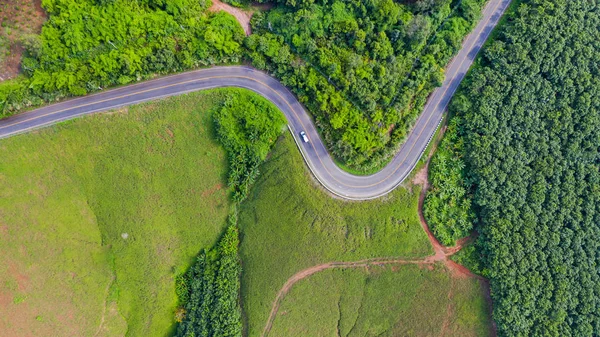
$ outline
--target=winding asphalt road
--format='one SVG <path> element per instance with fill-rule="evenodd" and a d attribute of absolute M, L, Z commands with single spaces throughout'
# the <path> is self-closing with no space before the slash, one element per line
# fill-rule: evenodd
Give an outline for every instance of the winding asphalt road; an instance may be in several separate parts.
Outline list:
<path fill-rule="evenodd" d="M 483 12 L 482 18 L 474 30 L 465 40 L 462 49 L 446 69 L 446 79 L 441 87 L 434 91 L 403 146 L 388 165 L 376 174 L 365 176 L 354 176 L 340 169 L 333 161 L 321 140 L 310 117 L 292 93 L 275 79 L 262 72 L 249 67 L 217 67 L 178 74 L 66 101 L 0 120 L 0 139 L 84 115 L 189 92 L 220 87 L 241 87 L 257 92 L 274 103 L 286 116 L 289 127 L 310 170 L 323 186 L 332 193 L 345 199 L 362 200 L 377 198 L 390 192 L 408 176 L 419 160 L 441 121 L 445 110 L 452 96 L 465 75 L 481 47 L 512 0 L 490 0 Z M 300 140 L 299 133 L 302 129 L 306 132 L 311 142 L 304 143 Z"/>

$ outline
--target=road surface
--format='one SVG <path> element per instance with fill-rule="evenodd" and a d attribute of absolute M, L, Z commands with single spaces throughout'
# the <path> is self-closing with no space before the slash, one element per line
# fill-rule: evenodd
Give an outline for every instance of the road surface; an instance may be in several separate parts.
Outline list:
<path fill-rule="evenodd" d="M 335 164 L 321 140 L 309 115 L 291 92 L 275 79 L 262 72 L 249 67 L 236 66 L 228 67 L 217 67 L 183 73 L 66 101 L 0 120 L 0 139 L 87 114 L 111 109 L 189 92 L 220 87 L 241 87 L 257 92 L 274 103 L 284 114 L 288 121 L 288 125 L 311 172 L 325 188 L 334 194 L 345 199 L 364 200 L 380 197 L 392 191 L 408 176 L 419 160 L 441 121 L 445 110 L 450 100 L 472 63 L 481 47 L 510 3 L 510 0 L 490 0 L 483 11 L 482 18 L 474 30 L 465 40 L 462 49 L 446 69 L 446 78 L 442 86 L 434 91 L 406 141 L 392 160 L 385 168 L 375 174 L 367 176 L 358 176 L 347 173 Z M 304 144 L 298 135 L 303 129 L 311 141 Z"/>

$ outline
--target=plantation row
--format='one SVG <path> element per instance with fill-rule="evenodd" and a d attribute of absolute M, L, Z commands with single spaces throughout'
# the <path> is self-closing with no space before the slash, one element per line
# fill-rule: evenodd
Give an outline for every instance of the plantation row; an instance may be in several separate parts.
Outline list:
<path fill-rule="evenodd" d="M 600 213 L 600 7 L 594 1 L 524 0 L 509 15 L 494 41 L 490 43 L 451 104 L 452 121 L 441 147 L 432 160 L 431 176 L 434 187 L 427 198 L 425 215 L 439 238 L 448 243 L 468 234 L 474 217 L 480 234 L 475 250 L 470 250 L 471 265 L 481 265 L 481 272 L 490 279 L 494 304 L 494 316 L 500 335 L 513 336 L 597 336 L 600 328 Z"/>

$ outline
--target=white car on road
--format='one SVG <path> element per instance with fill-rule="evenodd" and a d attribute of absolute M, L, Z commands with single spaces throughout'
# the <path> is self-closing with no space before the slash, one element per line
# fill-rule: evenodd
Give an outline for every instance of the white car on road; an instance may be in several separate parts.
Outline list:
<path fill-rule="evenodd" d="M 300 133 L 300 137 L 301 136 L 303 141 L 305 142 L 303 143 L 308 143 L 309 141 L 309 140 L 305 132 L 306 131 L 301 131 Z"/>

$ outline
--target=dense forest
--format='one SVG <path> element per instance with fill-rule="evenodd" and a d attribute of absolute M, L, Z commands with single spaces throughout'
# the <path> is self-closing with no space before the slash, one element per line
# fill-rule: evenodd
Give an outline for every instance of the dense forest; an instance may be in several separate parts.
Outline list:
<path fill-rule="evenodd" d="M 212 336 L 235 337 L 242 335 L 241 309 L 239 299 L 241 265 L 239 261 L 238 250 L 239 241 L 237 228 L 233 225 L 228 228 L 215 248 L 200 253 L 195 263 L 186 274 L 178 279 L 178 294 L 184 308 L 183 318 L 177 329 L 175 336 L 188 337 Z"/>
<path fill-rule="evenodd" d="M 350 1 L 287 1 L 285 6 L 255 16 L 253 23 L 254 34 L 245 41 L 254 66 L 268 71 L 283 81 L 311 111 L 328 147 L 338 159 L 353 167 L 367 169 L 379 166 L 401 141 L 420 112 L 430 92 L 443 82 L 445 65 L 458 50 L 464 37 L 472 28 L 480 15 L 484 0 L 466 0 L 455 2 L 449 0 L 417 1 L 404 4 L 388 0 Z"/>
<path fill-rule="evenodd" d="M 244 32 L 235 19 L 226 13 L 210 13 L 206 10 L 211 1 L 193 0 L 149 0 L 139 1 L 117 0 L 43 0 L 42 4 L 50 16 L 44 25 L 40 37 L 33 36 L 25 45 L 26 55 L 22 61 L 23 76 L 14 80 L 0 83 L 0 117 L 9 115 L 23 108 L 71 95 L 81 95 L 114 85 L 125 84 L 147 78 L 151 75 L 183 70 L 204 65 L 237 62 L 241 60 Z"/>
<path fill-rule="evenodd" d="M 475 247 L 482 266 L 482 273 L 490 279 L 494 306 L 494 316 L 500 336 L 598 336 L 600 330 L 600 123 L 600 6 L 593 0 L 522 0 L 511 12 L 493 40 L 484 50 L 450 107 L 454 120 L 444 143 L 433 168 L 434 193 L 427 203 L 429 214 L 439 213 L 436 226 L 445 227 L 443 214 L 449 213 L 461 216 L 456 221 L 470 222 L 471 209 L 475 214 L 480 235 Z M 444 228 L 441 232 L 463 234 L 463 228 Z M 455 167 L 445 174 L 440 166 Z M 472 196 L 472 206 L 464 199 Z"/>

